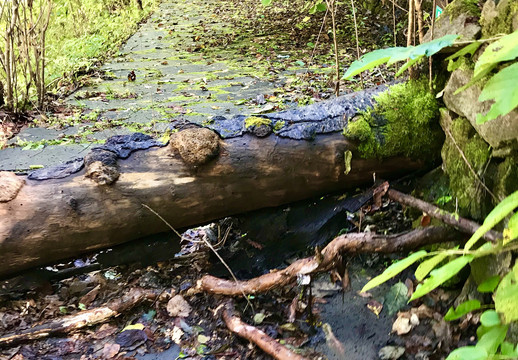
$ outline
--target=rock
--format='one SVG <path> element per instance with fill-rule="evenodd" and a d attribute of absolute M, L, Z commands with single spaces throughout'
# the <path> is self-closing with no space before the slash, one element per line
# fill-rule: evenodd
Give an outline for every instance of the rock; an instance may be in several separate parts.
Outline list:
<path fill-rule="evenodd" d="M 433 38 L 436 39 L 449 34 L 456 34 L 461 35 L 461 41 L 467 41 L 477 39 L 482 27 L 478 24 L 478 20 L 476 12 L 469 8 L 465 8 L 462 0 L 456 0 L 449 4 L 441 16 L 435 21 L 434 34 Z M 431 35 L 431 30 L 425 34 L 424 41 L 425 42 L 432 40 Z"/>
<path fill-rule="evenodd" d="M 515 109 L 505 116 L 501 116 L 495 119 L 482 124 L 476 124 L 476 113 L 486 113 L 489 109 L 491 105 L 491 101 L 481 102 L 478 101 L 481 91 L 481 87 L 476 84 L 458 94 L 454 95 L 456 90 L 469 82 L 473 74 L 471 70 L 456 69 L 452 74 L 444 91 L 444 102 L 449 109 L 462 116 L 468 119 L 471 124 L 487 143 L 496 149 L 511 145 L 518 149 L 518 110 Z"/>

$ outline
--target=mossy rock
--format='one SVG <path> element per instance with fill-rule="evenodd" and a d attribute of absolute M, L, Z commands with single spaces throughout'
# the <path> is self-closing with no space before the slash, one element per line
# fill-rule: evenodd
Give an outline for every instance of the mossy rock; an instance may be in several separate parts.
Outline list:
<path fill-rule="evenodd" d="M 445 141 L 441 153 L 443 160 L 443 168 L 450 180 L 450 189 L 457 200 L 461 215 L 468 216 L 478 219 L 483 219 L 492 208 L 491 198 L 482 187 L 478 179 L 471 170 L 470 166 L 479 176 L 484 174 L 484 171 L 490 159 L 491 154 L 491 150 L 489 146 L 474 129 L 466 118 L 460 117 L 453 119 L 451 117 L 451 113 L 445 109 L 441 109 L 441 123 L 446 132 L 450 133 L 455 141 L 448 136 Z M 463 158 L 461 151 L 469 163 L 469 166 Z"/>
<path fill-rule="evenodd" d="M 439 114 L 437 102 L 434 95 L 429 90 L 427 80 L 410 81 L 392 86 L 387 90 L 374 97 L 375 104 L 373 108 L 362 113 L 349 122 L 343 133 L 348 138 L 360 141 L 358 149 L 361 157 L 368 158 L 383 158 L 395 156 L 406 156 L 410 158 L 432 162 L 437 159 L 444 139 L 444 135 L 441 130 L 437 120 Z"/>

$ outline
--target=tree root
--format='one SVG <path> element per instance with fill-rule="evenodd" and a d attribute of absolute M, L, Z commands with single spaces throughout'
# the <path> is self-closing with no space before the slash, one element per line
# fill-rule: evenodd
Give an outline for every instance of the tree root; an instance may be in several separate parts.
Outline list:
<path fill-rule="evenodd" d="M 459 240 L 462 236 L 457 232 L 445 227 L 429 227 L 395 235 L 381 235 L 370 233 L 363 233 L 347 234 L 336 237 L 319 253 L 314 256 L 296 261 L 285 269 L 273 271 L 267 274 L 249 280 L 236 282 L 231 280 L 220 279 L 210 275 L 204 275 L 192 292 L 204 291 L 209 293 L 233 296 L 239 296 L 243 294 L 254 294 L 263 292 L 289 284 L 295 280 L 297 276 L 324 272 L 336 267 L 340 253 L 345 252 L 349 254 L 377 252 L 388 253 L 411 250 L 421 246 L 437 243 Z"/>
<path fill-rule="evenodd" d="M 460 231 L 469 234 L 473 234 L 480 226 L 478 223 L 458 216 L 458 215 L 450 213 L 439 208 L 424 201 L 390 188 L 387 193 L 389 198 L 400 203 L 401 204 L 416 208 L 426 213 L 431 217 L 441 220 L 443 222 L 456 228 Z M 490 230 L 483 236 L 486 240 L 494 242 L 502 238 L 502 234 L 494 230 Z"/>
<path fill-rule="evenodd" d="M 62 317 L 58 319 L 18 332 L 4 335 L 0 339 L 0 347 L 7 346 L 12 346 L 17 344 L 23 342 L 45 338 L 56 334 L 67 333 L 107 321 L 111 318 L 117 316 L 138 304 L 144 300 L 155 300 L 159 292 L 137 288 L 133 288 L 126 294 L 120 298 L 110 301 L 107 305 L 89 310 L 82 311 L 76 314 Z"/>
<path fill-rule="evenodd" d="M 255 344 L 266 353 L 278 360 L 305 360 L 305 358 L 295 353 L 279 343 L 262 331 L 251 325 L 244 323 L 239 317 L 234 314 L 234 306 L 232 300 L 227 300 L 224 305 L 222 316 L 228 328 L 239 336 Z"/>

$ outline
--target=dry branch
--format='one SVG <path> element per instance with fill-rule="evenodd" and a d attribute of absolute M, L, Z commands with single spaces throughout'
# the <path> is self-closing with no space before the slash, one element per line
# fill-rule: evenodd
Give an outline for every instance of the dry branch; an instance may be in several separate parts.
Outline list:
<path fill-rule="evenodd" d="M 138 288 L 133 288 L 126 295 L 111 301 L 107 305 L 89 310 L 82 311 L 76 314 L 67 316 L 18 332 L 0 336 L 0 347 L 5 346 L 12 346 L 17 344 L 23 342 L 45 338 L 55 334 L 69 333 L 83 328 L 104 322 L 135 306 L 144 300 L 154 300 L 158 294 L 156 291 L 146 290 Z"/>
<path fill-rule="evenodd" d="M 266 353 L 278 360 L 304 360 L 305 358 L 295 353 L 279 343 L 262 331 L 251 325 L 244 323 L 239 317 L 234 314 L 234 306 L 232 300 L 230 300 L 225 303 L 222 316 L 228 328 L 239 336 L 255 344 Z"/>
<path fill-rule="evenodd" d="M 196 289 L 211 293 L 234 296 L 239 296 L 243 294 L 254 294 L 267 291 L 293 282 L 299 274 L 313 274 L 326 271 L 335 267 L 340 253 L 345 252 L 349 254 L 377 252 L 389 253 L 401 251 L 407 251 L 422 246 L 437 243 L 457 240 L 462 237 L 457 232 L 445 227 L 429 227 L 395 235 L 381 235 L 370 233 L 345 234 L 337 237 L 328 244 L 319 255 L 299 260 L 284 269 L 275 271 L 249 280 L 236 282 L 231 280 L 220 279 L 210 275 L 204 275 Z"/>
<path fill-rule="evenodd" d="M 478 223 L 458 216 L 458 215 L 450 213 L 424 201 L 400 192 L 396 190 L 390 189 L 388 193 L 389 198 L 404 205 L 416 208 L 424 212 L 430 216 L 456 228 L 460 231 L 469 234 L 473 234 L 480 226 Z M 500 239 L 502 239 L 502 234 L 496 231 L 492 230 L 484 234 L 484 238 L 489 241 L 495 242 Z"/>

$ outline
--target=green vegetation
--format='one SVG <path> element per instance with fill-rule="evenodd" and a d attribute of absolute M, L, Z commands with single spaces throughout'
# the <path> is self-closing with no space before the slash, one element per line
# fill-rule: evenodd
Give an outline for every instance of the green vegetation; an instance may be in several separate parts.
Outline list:
<path fill-rule="evenodd" d="M 428 90 L 428 81 L 411 81 L 392 86 L 386 91 L 376 96 L 374 108 L 361 114 L 355 121 L 351 121 L 344 131 L 344 135 L 350 138 L 360 140 L 359 151 L 361 156 L 366 158 L 373 157 L 379 158 L 402 155 L 417 159 L 432 160 L 442 145 L 444 137 L 437 122 L 438 114 L 438 107 L 435 97 Z"/>
<path fill-rule="evenodd" d="M 73 80 L 77 74 L 86 74 L 97 64 L 115 51 L 128 36 L 134 32 L 139 21 L 157 7 L 159 0 L 144 0 L 144 10 L 139 9 L 136 3 L 124 0 L 106 0 L 102 1 L 88 0 L 36 0 L 28 2 L 17 0 L 6 0 L 0 7 L 0 27 L 6 35 L 0 45 L 0 81 L 2 85 L 7 109 L 20 110 L 26 109 L 33 100 L 37 97 L 39 108 L 43 107 L 46 91 L 65 86 L 66 81 Z"/>

